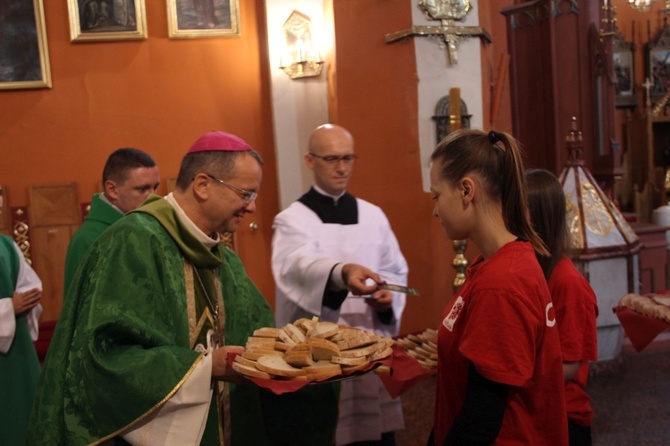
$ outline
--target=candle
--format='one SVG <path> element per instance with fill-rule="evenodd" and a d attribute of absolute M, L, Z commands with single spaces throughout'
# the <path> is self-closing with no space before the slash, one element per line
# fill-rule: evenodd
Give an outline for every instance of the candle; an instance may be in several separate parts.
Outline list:
<path fill-rule="evenodd" d="M 449 91 L 449 103 L 450 125 L 450 132 L 461 128 L 461 117 L 460 94 L 460 88 L 451 88 Z"/>

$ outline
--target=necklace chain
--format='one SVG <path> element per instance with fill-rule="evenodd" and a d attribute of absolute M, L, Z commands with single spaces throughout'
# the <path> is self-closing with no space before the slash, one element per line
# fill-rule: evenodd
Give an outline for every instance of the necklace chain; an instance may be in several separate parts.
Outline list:
<path fill-rule="evenodd" d="M 216 330 L 219 330 L 219 323 L 218 319 L 219 313 L 219 306 L 217 301 L 216 306 L 212 301 L 207 291 L 196 267 L 192 265 L 193 270 L 197 278 L 203 292 L 208 302 L 210 308 L 213 312 L 214 319 L 216 327 L 215 326 Z"/>

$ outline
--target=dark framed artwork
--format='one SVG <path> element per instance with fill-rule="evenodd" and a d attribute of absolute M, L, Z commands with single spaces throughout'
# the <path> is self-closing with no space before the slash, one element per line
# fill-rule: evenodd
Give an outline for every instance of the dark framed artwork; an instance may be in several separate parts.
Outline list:
<path fill-rule="evenodd" d="M 651 99 L 654 104 L 670 91 L 670 28 L 666 25 L 661 32 L 656 42 L 649 44 L 647 53 L 647 73 L 651 82 L 650 93 Z"/>
<path fill-rule="evenodd" d="M 167 0 L 168 18 L 168 34 L 170 38 L 190 38 L 232 36 L 239 36 L 239 9 L 238 0 Z"/>
<path fill-rule="evenodd" d="M 71 42 L 130 40 L 147 39 L 145 0 L 68 0 Z"/>
<path fill-rule="evenodd" d="M 623 41 L 622 35 L 617 34 L 614 38 L 612 43 L 613 53 L 613 64 L 615 75 L 615 100 L 617 108 L 622 108 L 635 107 L 637 103 L 634 56 L 635 52 L 635 44 Z"/>
<path fill-rule="evenodd" d="M 42 0 L 6 0 L 0 2 L 0 89 L 51 88 L 51 80 L 43 5 Z"/>

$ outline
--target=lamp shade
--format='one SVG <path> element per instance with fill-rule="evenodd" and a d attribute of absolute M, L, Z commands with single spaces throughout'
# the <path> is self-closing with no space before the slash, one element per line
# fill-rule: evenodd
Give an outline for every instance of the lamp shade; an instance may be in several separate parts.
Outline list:
<path fill-rule="evenodd" d="M 569 153 L 567 162 L 559 177 L 566 199 L 566 215 L 570 236 L 570 249 L 568 253 L 577 269 L 585 276 L 596 294 L 599 310 L 597 321 L 598 333 L 598 360 L 613 360 L 619 353 L 622 347 L 623 333 L 618 319 L 612 310 L 626 293 L 639 291 L 639 253 L 641 245 L 638 237 L 616 206 L 606 195 L 586 167 L 581 157 L 583 146 L 581 132 L 577 130 L 576 119 L 573 118 L 570 131 L 566 139 L 566 147 Z"/>

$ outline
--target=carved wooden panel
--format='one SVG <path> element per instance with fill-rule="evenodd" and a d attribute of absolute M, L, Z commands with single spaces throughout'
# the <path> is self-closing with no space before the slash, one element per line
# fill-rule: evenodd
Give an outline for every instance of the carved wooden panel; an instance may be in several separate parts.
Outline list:
<path fill-rule="evenodd" d="M 73 234 L 77 227 L 73 225 L 58 225 L 56 226 L 44 226 L 31 228 L 31 238 L 33 247 L 34 263 L 34 268 L 42 281 L 44 290 L 42 300 L 43 311 L 42 320 L 48 321 L 57 319 L 61 311 L 63 299 L 64 265 L 68 246 Z"/>
<path fill-rule="evenodd" d="M 31 226 L 66 225 L 78 225 L 81 220 L 79 204 L 77 198 L 76 183 L 65 183 L 63 184 L 55 184 L 37 185 L 31 186 L 29 190 L 31 213 Z"/>
<path fill-rule="evenodd" d="M 81 222 L 81 210 L 75 183 L 32 185 L 29 190 L 30 206 L 30 225 L 33 261 L 33 266 L 43 283 L 43 289 L 42 305 L 44 309 L 42 320 L 47 321 L 57 319 L 62 307 L 64 272 L 64 265 L 69 241 Z"/>

